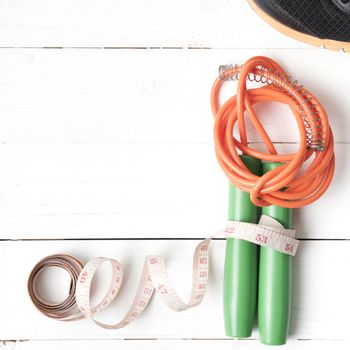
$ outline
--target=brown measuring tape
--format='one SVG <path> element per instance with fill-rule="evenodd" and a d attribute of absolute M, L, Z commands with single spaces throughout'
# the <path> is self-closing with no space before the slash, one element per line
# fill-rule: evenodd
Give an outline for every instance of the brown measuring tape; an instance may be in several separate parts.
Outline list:
<path fill-rule="evenodd" d="M 77 305 L 75 296 L 77 281 L 83 267 L 83 264 L 77 259 L 70 255 L 58 254 L 49 256 L 43 259 L 36 264 L 31 273 L 28 280 L 28 289 L 29 295 L 33 303 L 41 313 L 49 317 L 64 321 L 75 320 L 79 318 L 79 310 Z M 49 267 L 57 267 L 63 269 L 69 273 L 71 280 L 70 286 L 67 298 L 63 301 L 58 303 L 52 303 L 42 298 L 38 292 L 37 287 L 37 280 L 40 274 Z"/>

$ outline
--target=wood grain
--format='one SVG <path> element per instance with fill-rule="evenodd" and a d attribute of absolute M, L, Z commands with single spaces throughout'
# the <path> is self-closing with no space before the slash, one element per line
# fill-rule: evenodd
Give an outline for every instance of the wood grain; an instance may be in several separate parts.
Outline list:
<path fill-rule="evenodd" d="M 350 126 L 348 115 L 350 110 L 347 55 L 313 48 L 286 37 L 271 28 L 256 16 L 244 0 L 113 1 L 107 0 L 46 1 L 0 0 L 0 276 L 0 331 L 1 349 L 108 349 L 116 347 L 123 349 L 229 349 L 262 349 L 255 329 L 252 339 L 239 341 L 225 338 L 222 315 L 222 284 L 224 241 L 214 241 L 211 253 L 212 266 L 208 293 L 201 307 L 182 313 L 175 313 L 167 309 L 156 295 L 147 311 L 135 323 L 123 330 L 112 332 L 99 329 L 87 320 L 72 324 L 60 323 L 46 318 L 33 308 L 26 291 L 26 281 L 31 268 L 38 260 L 51 253 L 71 253 L 85 261 L 99 254 L 117 258 L 125 265 L 128 276 L 120 297 L 101 318 L 116 322 L 128 308 L 140 274 L 144 255 L 160 253 L 166 257 L 171 277 L 181 295 L 186 296 L 189 291 L 191 256 L 197 240 L 177 239 L 206 237 L 224 226 L 227 209 L 227 181 L 219 168 L 213 151 L 212 136 L 213 121 L 209 103 L 210 89 L 220 64 L 241 63 L 253 55 L 267 55 L 277 60 L 299 81 L 319 97 L 328 112 L 335 135 L 337 166 L 334 180 L 328 192 L 316 204 L 294 211 L 294 224 L 302 241 L 300 250 L 293 260 L 293 303 L 291 333 L 285 349 L 349 349 L 348 315 L 350 311 L 348 271 L 350 252 L 350 233 L 347 229 Z M 273 140 L 284 153 L 297 147 L 298 132 L 286 107 L 277 104 L 256 106 Z M 95 298 L 103 292 L 100 284 L 108 275 L 108 269 L 102 268 L 96 279 Z M 55 295 L 63 295 L 68 281 L 52 278 L 48 282 L 56 284 Z M 250 129 L 250 139 L 258 149 L 262 147 L 256 134 Z M 233 93 L 234 83 L 227 85 L 226 96 Z"/>
<path fill-rule="evenodd" d="M 350 127 L 348 113 L 350 102 L 348 97 L 349 83 L 345 73 L 349 68 L 348 56 L 326 51 L 292 49 L 286 50 L 246 50 L 240 49 L 222 50 L 115 50 L 81 49 L 77 50 L 13 49 L 1 49 L 0 54 L 0 113 L 5 119 L 0 128 L 0 142 L 5 143 L 38 143 L 42 144 L 83 143 L 206 143 L 212 140 L 213 119 L 210 107 L 210 91 L 220 64 L 242 63 L 253 55 L 267 55 L 279 61 L 291 75 L 318 97 L 328 112 L 337 143 L 349 143 Z M 285 106 L 277 104 L 256 106 L 273 142 L 298 142 L 299 136 L 294 118 Z M 237 86 L 233 82 L 228 84 L 223 97 L 232 96 Z M 250 128 L 250 141 L 261 141 Z"/>
<path fill-rule="evenodd" d="M 0 347 L 3 350 L 45 350 L 49 347 L 52 350 L 69 350 L 73 348 L 79 349 L 94 350 L 97 346 L 101 350 L 119 349 L 132 350 L 144 350 L 148 349 L 163 350 L 187 349 L 196 350 L 219 348 L 223 350 L 230 350 L 233 348 L 239 350 L 249 350 L 253 347 L 256 349 L 266 349 L 266 346 L 258 343 L 255 339 L 247 340 L 234 340 L 230 339 L 215 340 L 211 339 L 199 340 L 188 339 L 176 340 L 164 340 L 160 339 L 154 340 L 136 340 L 124 339 L 122 340 L 99 340 L 95 341 L 87 340 L 66 340 L 34 341 L 8 342 Z M 282 348 L 288 350 L 294 349 L 303 350 L 311 349 L 326 350 L 330 349 L 344 350 L 348 350 L 350 343 L 346 340 L 291 340 Z"/>
<path fill-rule="evenodd" d="M 141 47 L 167 47 L 222 48 L 233 47 L 246 48 L 269 47 L 286 48 L 295 47 L 308 48 L 307 46 L 296 41 L 285 37 L 272 29 L 259 18 L 254 13 L 246 1 L 187 0 L 170 1 L 154 0 L 145 2 L 141 0 L 118 1 L 108 0 L 101 0 L 97 2 L 92 0 L 83 0 L 73 1 L 65 0 L 48 2 L 41 0 L 29 2 L 21 0 L 8 0 L 0 2 L 0 41 L 2 47 Z"/>
<path fill-rule="evenodd" d="M 116 258 L 125 266 L 127 277 L 118 300 L 100 316 L 101 320 L 118 321 L 129 307 L 140 276 L 145 254 L 161 254 L 166 256 L 170 277 L 180 295 L 184 297 L 190 293 L 192 256 L 194 248 L 198 241 L 136 240 L 82 241 L 62 241 L 2 242 L 0 246 L 0 257 L 6 265 L 1 264 L 0 273 L 7 288 L 2 288 L 0 328 L 0 339 L 110 339 L 139 338 L 225 338 L 222 317 L 222 283 L 224 251 L 224 241 L 214 241 L 211 250 L 210 278 L 206 297 L 200 306 L 184 312 L 176 313 L 165 306 L 156 294 L 149 307 L 141 317 L 126 328 L 116 331 L 110 331 L 98 328 L 93 323 L 86 320 L 74 323 L 60 322 L 47 318 L 38 312 L 30 302 L 26 289 L 26 282 L 31 269 L 44 256 L 55 253 L 65 253 L 73 255 L 85 261 L 95 256 L 104 256 Z M 299 250 L 293 261 L 293 303 L 290 339 L 346 339 L 348 327 L 348 319 L 350 283 L 346 277 L 350 259 L 350 242 L 312 241 L 314 242 L 302 242 Z M 98 277 L 95 286 L 95 297 L 101 296 L 105 289 L 102 285 L 106 282 L 109 270 L 105 268 Z M 47 289 L 64 291 L 68 283 L 61 283 L 63 279 L 53 280 Z M 258 333 L 254 332 L 255 339 Z"/>
<path fill-rule="evenodd" d="M 0 145 L 0 156 L 2 160 L 0 167 L 1 191 L 0 212 L 0 237 L 4 239 L 53 238 L 108 238 L 153 237 L 208 237 L 224 227 L 227 217 L 227 196 L 228 182 L 218 165 L 214 153 L 213 144 L 97 144 L 69 145 L 65 144 L 29 145 Z M 337 144 L 338 164 L 335 177 L 327 193 L 315 203 L 307 207 L 294 210 L 294 225 L 298 231 L 298 237 L 303 238 L 341 239 L 350 237 L 346 228 L 348 187 L 346 174 L 350 171 L 347 156 L 350 151 L 350 144 Z M 279 145 L 282 150 L 290 149 L 290 145 Z"/>

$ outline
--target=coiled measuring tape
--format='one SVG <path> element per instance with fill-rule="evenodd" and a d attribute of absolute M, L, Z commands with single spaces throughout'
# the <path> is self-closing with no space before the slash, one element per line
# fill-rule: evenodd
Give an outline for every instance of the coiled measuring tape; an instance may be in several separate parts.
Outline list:
<path fill-rule="evenodd" d="M 183 311 L 198 305 L 202 302 L 207 288 L 209 273 L 209 248 L 211 239 L 220 236 L 239 238 L 294 256 L 299 242 L 295 238 L 295 230 L 286 229 L 276 220 L 262 214 L 259 224 L 255 224 L 233 221 L 228 222 L 225 229 L 214 235 L 200 242 L 195 249 L 193 260 L 192 286 L 191 295 L 188 302 L 184 302 L 177 293 L 171 282 L 167 271 L 164 257 L 152 255 L 146 257 L 138 287 L 130 309 L 122 320 L 115 324 L 106 324 L 95 319 L 95 315 L 106 308 L 117 296 L 123 281 L 123 271 L 121 263 L 114 259 L 102 257 L 93 258 L 85 266 L 77 259 L 69 255 L 61 254 L 48 256 L 36 264 L 31 273 L 28 280 L 28 292 L 33 303 L 41 313 L 49 317 L 63 321 L 74 321 L 89 317 L 98 326 L 107 329 L 117 329 L 125 327 L 139 316 L 147 306 L 155 289 L 163 301 L 169 308 L 175 311 Z M 60 267 L 69 273 L 71 281 L 68 297 L 61 303 L 51 303 L 41 297 L 37 287 L 38 276 L 49 267 Z M 110 262 L 112 269 L 110 285 L 101 301 L 95 306 L 91 305 L 90 289 L 95 274 L 101 265 L 106 262 Z"/>

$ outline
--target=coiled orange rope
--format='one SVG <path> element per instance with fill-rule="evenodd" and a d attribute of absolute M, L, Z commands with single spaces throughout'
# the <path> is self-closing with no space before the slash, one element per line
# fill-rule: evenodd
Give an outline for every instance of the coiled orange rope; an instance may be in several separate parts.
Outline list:
<path fill-rule="evenodd" d="M 266 57 L 253 57 L 240 67 L 236 66 L 225 70 L 214 82 L 211 95 L 211 105 L 215 120 L 214 133 L 216 154 L 220 165 L 230 181 L 241 190 L 250 193 L 251 201 L 258 206 L 276 205 L 287 208 L 293 208 L 305 206 L 317 200 L 327 189 L 333 177 L 335 162 L 333 137 L 326 112 L 316 97 L 290 78 L 276 62 Z M 282 155 L 278 154 L 272 142 L 254 110 L 253 106 L 258 103 L 276 101 L 288 105 L 292 111 L 298 124 L 300 136 L 300 144 L 297 153 Z M 280 162 L 284 164 L 259 177 L 250 172 L 239 157 L 239 152 L 268 162 Z M 269 153 L 260 152 L 248 146 L 247 134 L 245 123 L 245 115 L 247 115 L 268 149 Z M 219 94 L 223 81 L 239 77 L 237 95 L 230 98 L 220 107 L 219 103 Z M 247 80 L 254 80 L 263 83 L 262 87 L 251 89 L 247 89 Z M 238 125 L 240 141 L 233 136 L 233 131 L 236 121 Z M 305 164 L 309 157 L 311 161 Z"/>

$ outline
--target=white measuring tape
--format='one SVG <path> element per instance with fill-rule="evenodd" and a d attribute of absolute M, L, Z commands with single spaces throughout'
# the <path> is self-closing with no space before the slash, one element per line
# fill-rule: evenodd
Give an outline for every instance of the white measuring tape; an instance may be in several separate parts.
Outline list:
<path fill-rule="evenodd" d="M 46 315 L 64 321 L 69 321 L 81 319 L 85 317 L 90 319 L 102 328 L 113 329 L 123 328 L 133 321 L 147 306 L 155 290 L 156 290 L 166 305 L 174 311 L 182 311 L 199 305 L 203 299 L 207 288 L 209 264 L 209 247 L 211 239 L 223 234 L 227 237 L 232 237 L 246 240 L 278 251 L 294 257 L 299 243 L 295 238 L 295 230 L 284 229 L 282 225 L 271 217 L 263 215 L 258 224 L 253 224 L 233 221 L 229 221 L 225 229 L 217 234 L 200 242 L 195 249 L 193 260 L 192 291 L 188 303 L 184 302 L 177 294 L 170 280 L 165 263 L 165 259 L 161 256 L 146 256 L 141 277 L 132 305 L 124 318 L 116 324 L 106 324 L 95 319 L 95 315 L 107 307 L 117 295 L 122 284 L 123 276 L 122 266 L 117 260 L 103 257 L 92 258 L 84 267 L 76 258 L 65 255 L 50 256 L 40 261 L 34 268 L 28 280 L 28 291 L 33 302 L 40 311 Z M 65 269 L 70 273 L 72 281 L 70 293 L 67 299 L 61 303 L 56 304 L 48 303 L 41 298 L 36 288 L 37 277 L 45 268 L 55 266 Z M 110 262 L 112 269 L 112 275 L 107 293 L 95 307 L 91 305 L 90 291 L 93 278 L 100 266 L 106 262 Z"/>
<path fill-rule="evenodd" d="M 299 241 L 295 239 L 296 231 L 293 229 L 286 229 L 276 220 L 266 215 L 262 215 L 258 224 L 244 223 L 246 222 L 229 221 L 224 231 L 226 237 L 232 237 L 246 240 L 259 245 L 264 246 L 289 255 L 294 256 L 298 247 Z"/>

